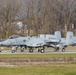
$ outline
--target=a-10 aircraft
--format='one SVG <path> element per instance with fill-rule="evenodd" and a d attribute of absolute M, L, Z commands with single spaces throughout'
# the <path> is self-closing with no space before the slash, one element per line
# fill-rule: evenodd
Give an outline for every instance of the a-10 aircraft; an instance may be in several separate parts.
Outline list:
<path fill-rule="evenodd" d="M 25 42 L 30 38 L 28 37 L 23 37 L 16 35 L 12 35 L 14 36 L 11 36 L 6 40 L 2 42 L 0 42 L 0 46 L 3 46 L 12 47 L 13 51 L 12 49 L 12 53 L 18 50 L 17 49 L 19 46 L 21 48 L 21 52 L 25 51 L 24 50 L 25 47 L 26 49 L 26 45 Z"/>
<path fill-rule="evenodd" d="M 26 42 L 26 46 L 29 47 L 29 52 L 33 52 L 33 49 L 36 48 L 38 49 L 38 52 L 44 53 L 45 51 L 45 46 L 50 47 L 52 47 L 56 49 L 56 47 L 53 47 L 59 44 L 61 40 L 61 32 L 60 31 L 56 31 L 54 35 L 48 34 L 40 34 L 39 37 L 35 38 L 30 38 L 30 41 Z"/>
<path fill-rule="evenodd" d="M 38 49 L 38 52 L 44 53 L 45 51 L 45 46 L 49 47 L 53 47 L 55 52 L 56 51 L 58 51 L 61 47 L 63 52 L 64 52 L 66 47 L 70 45 L 72 45 L 70 46 L 76 45 L 76 41 L 75 43 L 76 39 L 75 35 L 74 37 L 73 35 L 73 32 L 69 31 L 70 32 L 67 32 L 66 38 L 61 38 L 61 32 L 60 31 L 56 31 L 54 35 L 48 34 L 41 34 L 37 37 L 24 37 L 16 36 L 10 37 L 6 40 L 1 43 L 0 44 L 4 46 L 10 46 L 15 48 L 11 51 L 14 52 L 15 52 L 18 46 L 19 48 L 20 46 L 22 53 L 24 50 L 24 48 L 28 47 L 29 48 L 29 52 L 33 52 L 33 49 L 36 48 Z"/>

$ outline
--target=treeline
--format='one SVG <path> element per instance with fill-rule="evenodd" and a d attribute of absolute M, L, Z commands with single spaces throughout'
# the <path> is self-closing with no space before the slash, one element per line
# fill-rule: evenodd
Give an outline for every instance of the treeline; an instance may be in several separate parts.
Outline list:
<path fill-rule="evenodd" d="M 76 0 L 0 0 L 0 36 L 1 38 L 6 37 L 6 38 L 11 35 L 16 33 L 14 32 L 19 28 L 17 27 L 16 26 L 14 22 L 20 19 L 21 21 L 22 19 L 23 25 L 22 29 L 23 33 L 22 33 L 23 35 L 26 28 L 25 28 L 27 25 L 28 35 L 31 35 L 30 32 L 32 30 L 34 30 L 34 34 L 33 35 L 36 35 L 42 33 L 52 33 L 57 30 L 58 30 L 65 32 L 63 31 L 67 32 L 69 30 L 71 30 L 73 24 L 74 25 L 75 25 L 76 17 Z"/>
<path fill-rule="evenodd" d="M 11 34 L 15 34 L 14 33 L 17 28 L 16 28 L 14 23 L 13 23 L 18 15 L 17 15 L 20 9 L 20 4 L 18 0 L 0 0 L 0 38 L 8 38 L 8 36 L 13 35 Z"/>

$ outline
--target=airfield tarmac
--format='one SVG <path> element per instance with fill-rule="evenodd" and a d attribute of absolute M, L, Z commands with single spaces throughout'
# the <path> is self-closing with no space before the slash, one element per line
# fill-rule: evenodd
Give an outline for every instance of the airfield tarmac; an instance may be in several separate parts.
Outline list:
<path fill-rule="evenodd" d="M 45 52 L 43 53 L 39 52 L 36 50 L 33 51 L 33 53 L 30 53 L 29 50 L 24 50 L 24 52 L 22 52 L 19 50 L 17 50 L 17 51 L 13 53 L 11 51 L 13 50 L 4 50 L 0 52 L 0 54 L 68 54 L 72 53 L 70 54 L 74 53 L 72 54 L 76 53 L 76 50 L 65 50 L 65 52 L 63 52 L 60 50 L 56 52 L 53 51 L 55 50 L 45 50 Z"/>

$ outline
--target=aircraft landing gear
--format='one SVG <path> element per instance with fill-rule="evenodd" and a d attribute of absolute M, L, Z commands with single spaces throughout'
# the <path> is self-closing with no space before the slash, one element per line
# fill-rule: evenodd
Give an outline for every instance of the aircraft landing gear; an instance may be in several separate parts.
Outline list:
<path fill-rule="evenodd" d="M 37 48 L 37 51 L 40 52 L 40 48 Z"/>
<path fill-rule="evenodd" d="M 38 49 L 38 52 L 40 52 L 40 49 Z"/>
<path fill-rule="evenodd" d="M 37 50 L 39 53 L 41 49 L 39 48 L 37 48 Z"/>
<path fill-rule="evenodd" d="M 44 53 L 45 52 L 44 49 L 38 49 L 38 52 Z"/>
<path fill-rule="evenodd" d="M 41 49 L 41 53 L 44 53 L 45 52 L 44 49 Z"/>
<path fill-rule="evenodd" d="M 21 50 L 21 52 L 24 52 L 25 47 L 22 47 Z"/>
<path fill-rule="evenodd" d="M 24 52 L 24 50 L 21 50 L 21 52 Z"/>
<path fill-rule="evenodd" d="M 65 52 L 65 48 L 62 48 L 62 52 Z"/>
<path fill-rule="evenodd" d="M 10 51 L 13 53 L 14 53 L 17 51 L 15 50 Z"/>
<path fill-rule="evenodd" d="M 54 50 L 55 52 L 59 51 L 59 47 L 55 47 Z"/>
<path fill-rule="evenodd" d="M 4 48 L 2 46 L 0 52 L 2 52 Z"/>
<path fill-rule="evenodd" d="M 43 46 L 40 50 L 41 53 L 44 53 L 45 51 Z"/>
<path fill-rule="evenodd" d="M 17 51 L 17 47 L 12 47 L 12 51 L 11 52 L 13 53 Z"/>
<path fill-rule="evenodd" d="M 33 53 L 33 49 L 31 47 L 29 50 L 30 53 Z"/>

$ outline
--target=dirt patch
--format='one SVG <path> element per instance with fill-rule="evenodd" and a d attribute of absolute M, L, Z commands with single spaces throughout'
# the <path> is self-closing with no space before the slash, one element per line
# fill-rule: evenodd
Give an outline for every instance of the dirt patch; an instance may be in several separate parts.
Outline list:
<path fill-rule="evenodd" d="M 0 58 L 0 66 L 18 66 L 30 64 L 42 64 L 55 63 L 67 63 L 70 62 L 68 63 L 72 62 L 76 62 L 76 58 Z"/>

